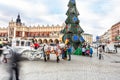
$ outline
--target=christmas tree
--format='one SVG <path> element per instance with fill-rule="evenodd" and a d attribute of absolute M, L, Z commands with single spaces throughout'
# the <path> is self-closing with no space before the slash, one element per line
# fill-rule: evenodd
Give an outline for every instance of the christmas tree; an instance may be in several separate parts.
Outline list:
<path fill-rule="evenodd" d="M 81 45 L 84 41 L 83 37 L 81 35 L 84 31 L 83 30 L 79 24 L 80 21 L 79 21 L 78 17 L 79 13 L 76 7 L 76 3 L 75 0 L 70 0 L 68 6 L 69 7 L 67 12 L 66 15 L 68 16 L 65 22 L 66 24 L 65 28 L 62 30 L 63 35 L 64 34 L 62 38 L 62 39 L 64 43 L 67 39 L 67 42 L 69 40 L 68 44 L 71 44 L 76 50 L 80 44 Z"/>

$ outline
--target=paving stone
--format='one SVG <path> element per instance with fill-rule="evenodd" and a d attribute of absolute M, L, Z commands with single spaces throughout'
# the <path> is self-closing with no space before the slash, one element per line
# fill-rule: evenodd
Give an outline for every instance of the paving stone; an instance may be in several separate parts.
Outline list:
<path fill-rule="evenodd" d="M 113 63 L 106 61 L 102 60 L 98 60 L 98 57 L 97 59 L 95 54 L 93 57 L 93 58 L 82 56 L 77 56 L 73 55 L 72 57 L 72 61 L 69 61 L 61 60 L 60 63 L 56 63 L 55 58 L 56 57 L 52 57 L 50 61 L 46 62 L 42 61 L 44 60 L 36 61 L 21 61 L 20 64 L 21 65 L 20 68 L 20 79 L 23 80 L 119 80 L 120 78 L 120 64 Z"/>
<path fill-rule="evenodd" d="M 11 66 L 9 64 L 3 63 L 0 62 L 0 80 L 10 80 L 11 75 L 10 71 L 11 73 L 11 68 L 10 70 Z"/>
<path fill-rule="evenodd" d="M 94 50 L 94 53 L 92 58 L 84 56 L 80 56 L 72 55 L 72 59 L 71 61 L 63 60 L 61 59 L 59 63 L 56 62 L 56 58 L 55 55 L 51 55 L 50 60 L 46 62 L 44 62 L 43 58 L 41 59 L 36 59 L 36 61 L 20 60 L 22 61 L 18 62 L 20 66 L 19 67 L 19 73 L 20 71 L 19 79 L 22 80 L 120 80 L 120 63 L 114 63 L 111 61 L 119 61 L 119 56 L 117 55 L 120 55 L 119 53 L 117 54 L 109 54 L 105 53 L 103 54 L 104 58 L 105 59 L 99 60 L 96 53 L 96 50 Z M 0 80 L 9 80 L 10 76 L 11 76 L 10 72 L 11 68 L 11 65 L 9 64 L 1 64 L 0 62 Z"/>

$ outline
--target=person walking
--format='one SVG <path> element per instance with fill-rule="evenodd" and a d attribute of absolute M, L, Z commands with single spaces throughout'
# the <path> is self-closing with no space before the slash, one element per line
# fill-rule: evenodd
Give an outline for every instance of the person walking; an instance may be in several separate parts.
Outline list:
<path fill-rule="evenodd" d="M 99 53 L 99 59 L 100 61 L 103 57 L 102 52 L 103 54 L 103 49 L 101 45 L 100 45 L 98 49 Z"/>
<path fill-rule="evenodd" d="M 2 51 L 3 45 L 1 39 L 0 40 L 0 57 L 1 57 L 3 50 Z"/>
<path fill-rule="evenodd" d="M 68 59 L 69 57 L 68 61 L 72 60 L 71 59 L 72 47 L 69 43 L 67 51 L 68 55 Z"/>
<path fill-rule="evenodd" d="M 39 45 L 37 42 L 37 40 L 35 40 L 34 44 L 34 48 L 37 49 L 38 49 Z"/>
<path fill-rule="evenodd" d="M 62 59 L 64 59 L 64 55 L 65 51 L 64 53 L 64 48 L 61 48 Z"/>
<path fill-rule="evenodd" d="M 105 45 L 102 45 L 103 52 L 105 52 Z"/>
<path fill-rule="evenodd" d="M 62 50 L 62 59 L 66 60 L 67 58 L 67 48 L 65 46 Z"/>
<path fill-rule="evenodd" d="M 90 47 L 90 57 L 92 57 L 93 51 L 92 47 Z"/>

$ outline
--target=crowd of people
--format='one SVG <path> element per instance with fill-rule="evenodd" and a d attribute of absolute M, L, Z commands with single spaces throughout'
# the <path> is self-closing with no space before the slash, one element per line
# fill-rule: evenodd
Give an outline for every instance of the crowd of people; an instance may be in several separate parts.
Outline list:
<path fill-rule="evenodd" d="M 61 47 L 63 48 L 59 47 L 59 43 L 60 44 L 63 42 L 56 41 L 52 42 L 54 41 L 45 42 L 41 42 L 36 39 L 32 39 L 32 47 L 34 47 L 34 49 L 38 49 L 41 45 L 42 44 L 46 43 L 48 45 L 55 44 L 61 51 L 61 53 L 62 59 L 70 61 L 71 59 L 71 54 L 78 55 L 88 56 L 92 57 L 93 51 L 92 47 L 89 45 L 84 45 L 86 44 L 81 45 L 75 50 L 71 44 L 66 44 L 65 42 L 65 47 Z M 4 43 L 2 42 L 5 42 L 0 40 L 0 56 L 2 53 L 2 48 Z"/>
<path fill-rule="evenodd" d="M 60 44 L 63 42 L 56 41 L 52 42 L 54 41 L 45 42 L 45 41 L 41 43 L 40 41 L 37 41 L 37 39 L 33 39 L 32 42 L 33 43 L 32 46 L 36 49 L 42 45 L 40 44 L 46 44 L 50 46 L 51 44 L 51 46 L 56 45 L 57 47 L 58 48 L 61 50 L 62 59 L 70 61 L 71 59 L 72 50 L 72 46 L 70 44 L 68 45 L 63 46 L 65 47 L 60 47 Z M 58 50 L 59 49 L 57 49 L 57 50 Z"/>
<path fill-rule="evenodd" d="M 61 53 L 62 55 L 62 59 L 67 60 L 67 58 L 69 62 L 71 59 L 72 50 L 72 46 L 70 45 L 66 45 L 65 47 L 60 50 L 62 50 Z M 67 57 L 67 55 L 68 55 L 68 56 Z"/>
<path fill-rule="evenodd" d="M 62 59 L 70 61 L 71 59 L 71 54 L 78 55 L 88 56 L 92 57 L 93 51 L 92 47 L 89 45 L 87 44 L 86 46 L 85 44 L 81 45 L 75 50 L 74 49 L 72 45 L 68 44 L 65 42 L 66 46 L 65 44 L 65 47 L 61 47 L 63 48 L 59 47 L 59 43 L 60 44 L 63 42 L 56 41 L 52 42 L 54 41 L 44 42 L 41 43 L 40 41 L 37 41 L 37 39 L 33 39 L 32 42 L 33 42 L 32 47 L 33 45 L 34 49 L 36 49 L 41 46 L 41 44 L 47 43 L 45 44 L 49 45 L 54 44 L 59 48 L 60 48 L 62 57 Z"/>
<path fill-rule="evenodd" d="M 73 54 L 78 55 L 88 56 L 92 57 L 93 52 L 93 48 L 89 45 L 83 45 L 85 44 L 81 45 L 73 52 Z"/>

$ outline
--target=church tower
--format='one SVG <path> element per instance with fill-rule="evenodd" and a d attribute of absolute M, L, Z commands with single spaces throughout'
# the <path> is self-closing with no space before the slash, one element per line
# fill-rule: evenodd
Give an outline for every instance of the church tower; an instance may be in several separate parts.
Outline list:
<path fill-rule="evenodd" d="M 16 25 L 21 25 L 21 23 L 20 14 L 18 14 L 16 21 Z"/>

